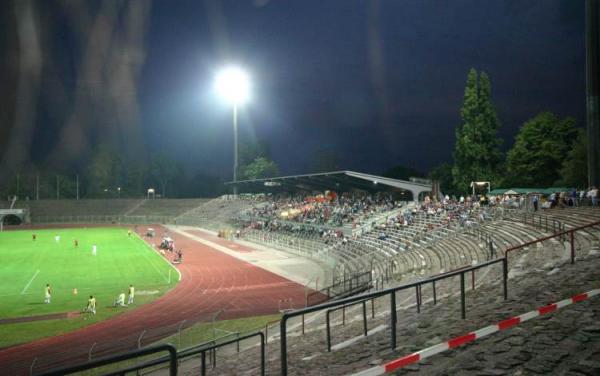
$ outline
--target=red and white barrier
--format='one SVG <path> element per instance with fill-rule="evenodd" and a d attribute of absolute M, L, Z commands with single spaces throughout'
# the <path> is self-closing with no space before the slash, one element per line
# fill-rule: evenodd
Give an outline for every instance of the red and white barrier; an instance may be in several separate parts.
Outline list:
<path fill-rule="evenodd" d="M 588 299 L 596 295 L 600 295 L 600 289 L 595 289 L 585 293 L 576 295 L 570 298 L 551 304 L 545 306 L 533 311 L 501 321 L 496 324 L 488 326 L 483 328 L 438 344 L 408 355 L 402 357 L 382 365 L 367 369 L 357 373 L 352 376 L 374 376 L 392 372 L 403 367 L 447 350 L 452 349 L 502 330 L 508 329 L 521 323 L 529 320 L 555 311 L 566 306 Z"/>

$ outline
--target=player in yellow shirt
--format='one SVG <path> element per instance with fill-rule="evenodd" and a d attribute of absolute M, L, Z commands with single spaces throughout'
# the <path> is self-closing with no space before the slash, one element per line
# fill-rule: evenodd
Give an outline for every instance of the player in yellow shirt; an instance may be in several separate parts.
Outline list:
<path fill-rule="evenodd" d="M 90 295 L 87 306 L 85 310 L 85 312 L 90 312 L 94 314 L 96 314 L 96 301 L 95 297 L 92 296 L 94 295 Z"/>

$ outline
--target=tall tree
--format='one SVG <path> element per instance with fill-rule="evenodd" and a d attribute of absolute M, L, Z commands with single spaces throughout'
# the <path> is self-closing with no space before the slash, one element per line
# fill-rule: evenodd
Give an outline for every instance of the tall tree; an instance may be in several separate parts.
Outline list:
<path fill-rule="evenodd" d="M 587 168 L 588 164 L 587 143 L 588 141 L 586 132 L 582 129 L 577 129 L 577 136 L 573 142 L 572 148 L 568 153 L 560 171 L 560 180 L 557 185 L 571 187 L 586 188 L 588 183 Z"/>
<path fill-rule="evenodd" d="M 278 176 L 279 172 L 279 168 L 272 160 L 262 157 L 258 157 L 251 163 L 247 165 L 243 168 L 242 173 L 243 179 L 248 179 L 248 180 L 265 178 Z"/>
<path fill-rule="evenodd" d="M 572 144 L 577 135 L 574 119 L 570 118 L 560 119 L 555 115 L 549 112 L 543 112 L 524 123 L 516 136 L 514 145 L 507 155 L 507 176 L 504 184 L 509 185 L 546 188 L 553 185 L 559 178 L 559 171 L 569 152 Z"/>
<path fill-rule="evenodd" d="M 105 145 L 100 145 L 94 152 L 87 174 L 88 187 L 87 192 L 91 197 L 104 197 L 107 192 L 117 189 L 116 182 L 118 181 L 118 177 L 122 169 L 120 165 L 121 160 L 114 151 Z"/>
<path fill-rule="evenodd" d="M 149 175 L 152 180 L 152 182 L 159 185 L 162 197 L 166 197 L 168 184 L 172 182 L 174 178 L 177 174 L 177 165 L 175 161 L 164 153 L 158 153 L 153 156 L 151 160 L 150 166 Z"/>
<path fill-rule="evenodd" d="M 457 192 L 453 185 L 452 166 L 447 163 L 444 163 L 431 170 L 428 177 L 433 181 L 438 181 L 440 185 L 440 189 L 443 194 L 453 194 Z"/>
<path fill-rule="evenodd" d="M 501 140 L 497 135 L 500 125 L 495 108 L 491 100 L 491 84 L 489 78 L 484 71 L 478 76 L 476 69 L 471 69 L 468 74 L 465 89 L 463 105 L 461 112 L 461 123 L 456 130 L 456 141 L 454 153 L 454 165 L 452 170 L 453 182 L 456 188 L 463 192 L 467 190 L 471 181 L 482 180 L 495 182 L 499 174 L 499 169 L 502 159 L 502 155 L 500 151 Z"/>

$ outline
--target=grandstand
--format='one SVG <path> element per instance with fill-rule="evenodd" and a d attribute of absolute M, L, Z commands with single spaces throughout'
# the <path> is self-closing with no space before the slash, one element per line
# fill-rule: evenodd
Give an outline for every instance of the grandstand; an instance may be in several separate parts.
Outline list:
<path fill-rule="evenodd" d="M 331 351 L 327 351 L 327 344 L 324 337 L 325 322 L 322 314 L 309 317 L 302 329 L 292 321 L 289 325 L 286 347 L 288 352 L 289 374 L 306 374 L 312 375 L 331 374 L 349 374 L 367 369 L 419 349 L 507 318 L 507 312 L 523 313 L 578 292 L 597 288 L 598 270 L 600 263 L 600 226 L 580 230 L 574 233 L 576 259 L 586 261 L 569 265 L 568 243 L 559 237 L 546 240 L 524 248 L 510 258 L 509 301 L 502 299 L 502 271 L 496 267 L 485 268 L 473 274 L 472 286 L 469 278 L 466 295 L 468 321 L 460 320 L 460 284 L 456 277 L 437 282 L 435 294 L 430 283 L 420 288 L 415 299 L 414 289 L 398 294 L 398 316 L 396 336 L 398 345 L 394 351 L 390 351 L 389 316 L 390 308 L 389 299 L 378 298 L 366 300 L 366 312 L 359 304 L 331 314 L 332 342 Z M 484 341 L 481 348 L 486 355 L 482 358 L 464 355 L 478 351 L 476 345 L 460 351 L 456 361 L 451 357 L 438 356 L 431 361 L 409 366 L 407 372 L 422 371 L 428 374 L 439 374 L 447 371 L 480 374 L 490 367 L 505 370 L 534 372 L 541 370 L 545 373 L 557 369 L 570 370 L 584 374 L 594 374 L 598 369 L 597 363 L 591 362 L 590 339 L 597 346 L 600 341 L 596 331 L 598 316 L 589 314 L 584 306 L 572 308 L 584 315 L 579 326 L 569 313 L 558 313 L 553 326 L 547 326 L 544 321 L 537 324 L 538 335 L 557 339 L 540 343 L 521 330 Z M 444 236 L 423 249 L 423 260 L 430 260 L 428 256 L 434 256 L 434 272 L 453 269 L 457 266 L 483 261 L 491 256 L 480 242 L 478 231 L 489 232 L 495 228 L 494 241 L 499 247 L 497 257 L 502 257 L 503 251 L 553 234 L 526 221 L 522 215 L 513 211 L 500 220 L 481 224 L 473 231 Z M 246 351 L 222 354 L 210 374 L 256 372 L 261 368 L 255 348 L 250 346 Z M 560 219 L 571 226 L 588 224 L 600 220 L 600 210 L 591 208 L 546 211 L 540 218 Z M 275 331 L 268 340 L 270 344 L 266 356 L 268 373 L 281 373 L 281 345 L 279 332 Z M 557 359 L 549 361 L 546 352 L 553 354 L 555 340 L 570 345 Z M 422 267 L 426 274 L 416 276 L 416 280 L 425 281 L 429 271 Z M 556 336 L 556 321 L 563 324 L 560 336 Z M 397 264 L 410 265 L 418 256 L 408 259 Z M 597 313 L 600 302 L 595 298 L 592 311 Z M 474 362 L 472 366 L 464 367 L 469 361 Z M 587 328 L 583 335 L 580 328 Z M 432 303 L 435 295 L 437 304 Z"/>
<path fill-rule="evenodd" d="M 306 304 L 328 301 L 326 306 L 307 307 L 305 314 L 295 306 L 286 310 L 280 301 L 278 307 L 292 317 L 287 321 L 285 343 L 279 327 L 267 326 L 263 332 L 268 342 L 266 366 L 270 374 L 345 374 L 358 372 L 505 318 L 510 311 L 518 314 L 579 291 L 594 288 L 600 260 L 600 226 L 582 227 L 600 221 L 600 209 L 585 206 L 562 209 L 550 209 L 535 213 L 519 209 L 480 205 L 477 201 L 435 200 L 423 196 L 423 201 L 413 202 L 402 199 L 406 191 L 393 186 L 335 179 L 319 175 L 318 183 L 311 185 L 307 176 L 300 183 L 284 179 L 270 191 L 260 182 L 241 182 L 254 193 L 210 199 L 168 200 L 45 200 L 20 203 L 30 210 L 32 223 L 72 222 L 77 223 L 163 223 L 207 230 L 243 245 L 245 241 L 266 249 L 274 249 L 303 258 L 318 260 L 331 269 L 330 285 L 306 295 Z M 260 366 L 255 337 L 235 349 L 236 343 L 219 351 L 218 361 L 210 360 L 209 374 L 259 373 Z M 444 363 L 451 369 L 465 369 L 441 356 L 408 369 L 436 373 Z M 542 350 L 528 353 L 529 359 L 510 362 L 510 367 L 539 368 Z M 556 366 L 568 370 L 583 369 L 577 354 L 566 354 Z M 201 353 L 215 344 L 209 343 L 180 354 Z M 476 373 L 495 366 L 478 359 Z M 197 363 L 182 361 L 181 366 L 196 372 Z M 528 338 L 520 338 L 520 352 L 527 352 Z M 390 349 L 390 328 L 394 324 L 395 349 Z M 392 309 L 390 289 L 395 289 L 396 310 Z M 494 344 L 485 343 L 485 351 L 494 354 Z M 595 316 L 587 315 L 584 323 L 591 325 Z M 309 300 L 310 294 L 318 294 L 325 299 Z M 503 287 L 508 290 L 508 301 L 503 298 Z M 570 265 L 572 251 L 575 261 L 586 260 Z M 461 320 L 461 309 L 470 321 Z M 338 194 L 331 194 L 330 186 L 336 187 Z M 261 185 L 265 191 L 255 192 Z"/>

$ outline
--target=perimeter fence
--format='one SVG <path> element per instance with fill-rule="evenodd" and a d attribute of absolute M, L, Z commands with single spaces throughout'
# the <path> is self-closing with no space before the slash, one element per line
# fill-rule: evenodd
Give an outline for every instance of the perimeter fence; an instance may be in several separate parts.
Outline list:
<path fill-rule="evenodd" d="M 135 334 L 124 336 L 113 335 L 110 339 L 105 340 L 90 338 L 81 339 L 77 347 L 62 351 L 58 350 L 49 355 L 35 357 L 25 360 L 12 362 L 8 367 L 2 370 L 7 374 L 22 375 L 22 374 L 37 375 L 41 373 L 54 372 L 62 367 L 87 363 L 114 358 L 118 358 L 119 354 L 124 354 L 141 351 L 149 347 L 160 345 L 168 345 L 177 350 L 179 359 L 184 354 L 190 358 L 192 349 L 228 346 L 223 351 L 229 353 L 238 352 L 256 345 L 255 333 L 273 331 L 278 327 L 279 322 L 275 321 L 239 332 L 227 331 L 219 327 L 218 321 L 225 312 L 219 311 L 191 319 L 160 326 L 139 327 Z M 97 366 L 104 367 L 93 374 L 104 374 L 118 369 L 117 365 L 110 366 L 111 363 L 119 363 L 118 366 L 132 366 L 133 361 L 123 364 L 119 360 L 114 362 L 106 362 Z M 208 362 L 213 368 L 217 360 L 216 352 L 205 350 L 209 357 Z M 167 359 L 163 358 L 160 362 L 152 365 L 151 370 L 157 367 L 165 368 Z M 158 359 L 157 355 L 144 357 L 138 360 L 148 361 Z"/>

